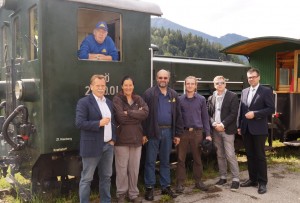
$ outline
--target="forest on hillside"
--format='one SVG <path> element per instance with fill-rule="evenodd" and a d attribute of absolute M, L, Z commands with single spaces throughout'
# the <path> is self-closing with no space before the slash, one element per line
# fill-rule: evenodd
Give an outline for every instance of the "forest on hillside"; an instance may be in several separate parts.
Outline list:
<path fill-rule="evenodd" d="M 218 43 L 212 43 L 208 41 L 208 40 L 190 33 L 186 35 L 183 35 L 180 30 L 175 31 L 170 29 L 166 29 L 162 27 L 160 28 L 153 27 L 151 30 L 151 44 L 155 44 L 159 47 L 159 51 L 155 53 L 158 55 L 171 56 L 178 56 L 199 58 L 220 59 L 226 61 L 232 61 L 238 63 L 244 63 L 236 56 L 230 55 L 226 55 L 218 51 L 224 47 Z"/>

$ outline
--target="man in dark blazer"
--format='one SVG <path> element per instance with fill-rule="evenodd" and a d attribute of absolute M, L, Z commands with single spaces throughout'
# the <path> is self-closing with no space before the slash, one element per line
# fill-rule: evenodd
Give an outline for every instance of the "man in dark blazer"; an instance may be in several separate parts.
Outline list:
<path fill-rule="evenodd" d="M 220 180 L 214 185 L 219 186 L 224 185 L 227 181 L 227 161 L 229 164 L 232 175 L 231 191 L 234 191 L 238 189 L 240 184 L 239 181 L 239 168 L 235 152 L 234 144 L 235 136 L 237 132 L 237 127 L 236 123 L 238 112 L 238 108 L 239 104 L 238 97 L 235 93 L 230 91 L 226 89 L 226 82 L 224 76 L 216 76 L 213 81 L 216 90 L 213 95 L 208 98 L 208 111 L 210 118 L 210 123 L 212 127 L 213 142 L 216 148 L 217 152 L 217 158 L 220 176 Z"/>
<path fill-rule="evenodd" d="M 116 138 L 114 121 L 113 117 L 112 102 L 108 99 L 104 97 L 106 86 L 105 76 L 101 75 L 92 75 L 90 82 L 90 87 L 92 94 L 80 99 L 77 104 L 76 113 L 76 126 L 81 130 L 80 139 L 80 155 L 82 158 L 83 168 L 81 174 L 81 178 L 79 186 L 79 190 L 80 202 L 83 203 L 89 202 L 90 190 L 90 186 L 96 167 L 98 167 L 99 185 L 100 199 L 101 203 L 111 203 L 111 198 L 110 191 L 112 170 L 114 145 Z"/>
<path fill-rule="evenodd" d="M 259 185 L 258 190 L 258 194 L 263 194 L 267 192 L 266 186 L 268 181 L 267 174 L 267 165 L 265 153 L 265 142 L 267 138 L 268 132 L 268 117 L 274 113 L 275 109 L 274 99 L 272 91 L 270 88 L 259 85 L 260 78 L 260 74 L 259 70 L 255 68 L 252 68 L 247 71 L 247 76 L 250 86 L 242 91 L 238 120 L 238 133 L 242 135 L 246 151 L 248 166 L 249 180 L 241 184 L 241 187 L 246 187 L 255 186 Z"/>

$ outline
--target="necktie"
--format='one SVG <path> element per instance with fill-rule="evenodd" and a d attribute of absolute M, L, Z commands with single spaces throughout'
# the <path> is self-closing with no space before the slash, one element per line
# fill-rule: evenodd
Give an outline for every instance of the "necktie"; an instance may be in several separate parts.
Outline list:
<path fill-rule="evenodd" d="M 248 96 L 247 101 L 248 106 L 250 106 L 252 100 L 254 96 L 255 89 L 251 89 L 249 92 Z"/>

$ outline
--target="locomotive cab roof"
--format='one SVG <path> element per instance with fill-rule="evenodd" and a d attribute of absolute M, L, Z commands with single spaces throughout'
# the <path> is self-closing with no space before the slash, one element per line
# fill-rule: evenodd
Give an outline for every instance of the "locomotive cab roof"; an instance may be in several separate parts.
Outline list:
<path fill-rule="evenodd" d="M 66 0 L 69 1 L 77 2 L 81 3 L 97 5 L 105 6 L 113 8 L 123 9 L 126 10 L 135 11 L 139 12 L 148 13 L 152 15 L 160 16 L 163 14 L 159 6 L 153 3 L 144 1 L 134 0 L 121 0 L 123 1 L 115 0 Z"/>

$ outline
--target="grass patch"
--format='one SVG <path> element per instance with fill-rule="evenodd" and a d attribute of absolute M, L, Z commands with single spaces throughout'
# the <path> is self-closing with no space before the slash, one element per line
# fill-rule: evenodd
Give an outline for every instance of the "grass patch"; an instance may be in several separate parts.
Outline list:
<path fill-rule="evenodd" d="M 158 201 L 161 203 L 171 203 L 175 201 L 170 197 L 171 196 L 166 195 L 162 195 L 161 199 Z"/>
<path fill-rule="evenodd" d="M 286 172 L 300 173 L 300 151 L 299 147 L 290 147 L 285 145 L 278 141 L 273 141 L 273 150 L 266 151 L 268 165 L 284 164 L 287 168 Z M 47 194 L 46 197 L 37 196 L 33 198 L 32 203 L 68 203 L 79 202 L 78 191 L 74 190 L 72 193 L 66 196 L 60 196 L 56 194 Z M 217 162 L 216 155 L 211 155 L 209 156 L 203 156 L 202 162 L 203 164 L 203 174 L 202 178 L 204 181 L 208 179 L 212 179 L 218 177 L 219 175 Z M 193 186 L 194 184 L 192 165 L 192 162 L 188 163 L 186 168 L 187 178 L 185 182 L 185 186 Z M 240 151 L 242 152 L 237 154 L 237 158 L 239 165 L 240 171 L 244 171 L 247 170 L 247 159 L 243 150 Z M 9 202 L 20 203 L 22 202 L 17 195 L 15 197 L 7 195 L 1 198 L 5 202 Z M 144 196 L 145 191 L 144 184 L 143 175 L 141 172 L 139 179 L 138 187 L 140 191 L 140 196 Z M 14 176 L 21 184 L 25 186 L 29 186 L 30 184 L 29 180 L 24 179 L 19 173 Z M 0 178 L 0 189 L 10 189 L 11 187 L 9 183 L 4 178 Z M 99 202 L 99 193 L 97 190 L 93 190 L 90 199 L 92 203 Z M 172 167 L 171 173 L 172 187 L 176 186 L 176 171 L 174 167 Z M 174 202 L 170 197 L 166 195 L 162 195 L 160 200 L 156 201 L 157 202 L 165 203 L 166 202 Z M 116 187 L 113 182 L 111 192 L 113 200 L 114 202 L 116 199 Z M 159 174 L 157 174 L 157 181 L 156 190 L 160 190 L 159 181 Z M 197 189 L 193 189 L 192 193 L 197 193 L 201 191 Z M 160 191 L 156 191 L 156 194 L 160 194 Z"/>
<path fill-rule="evenodd" d="M 7 182 L 5 178 L 1 178 L 0 181 L 0 190 L 6 189 L 10 189 L 11 187 L 11 185 Z"/>

